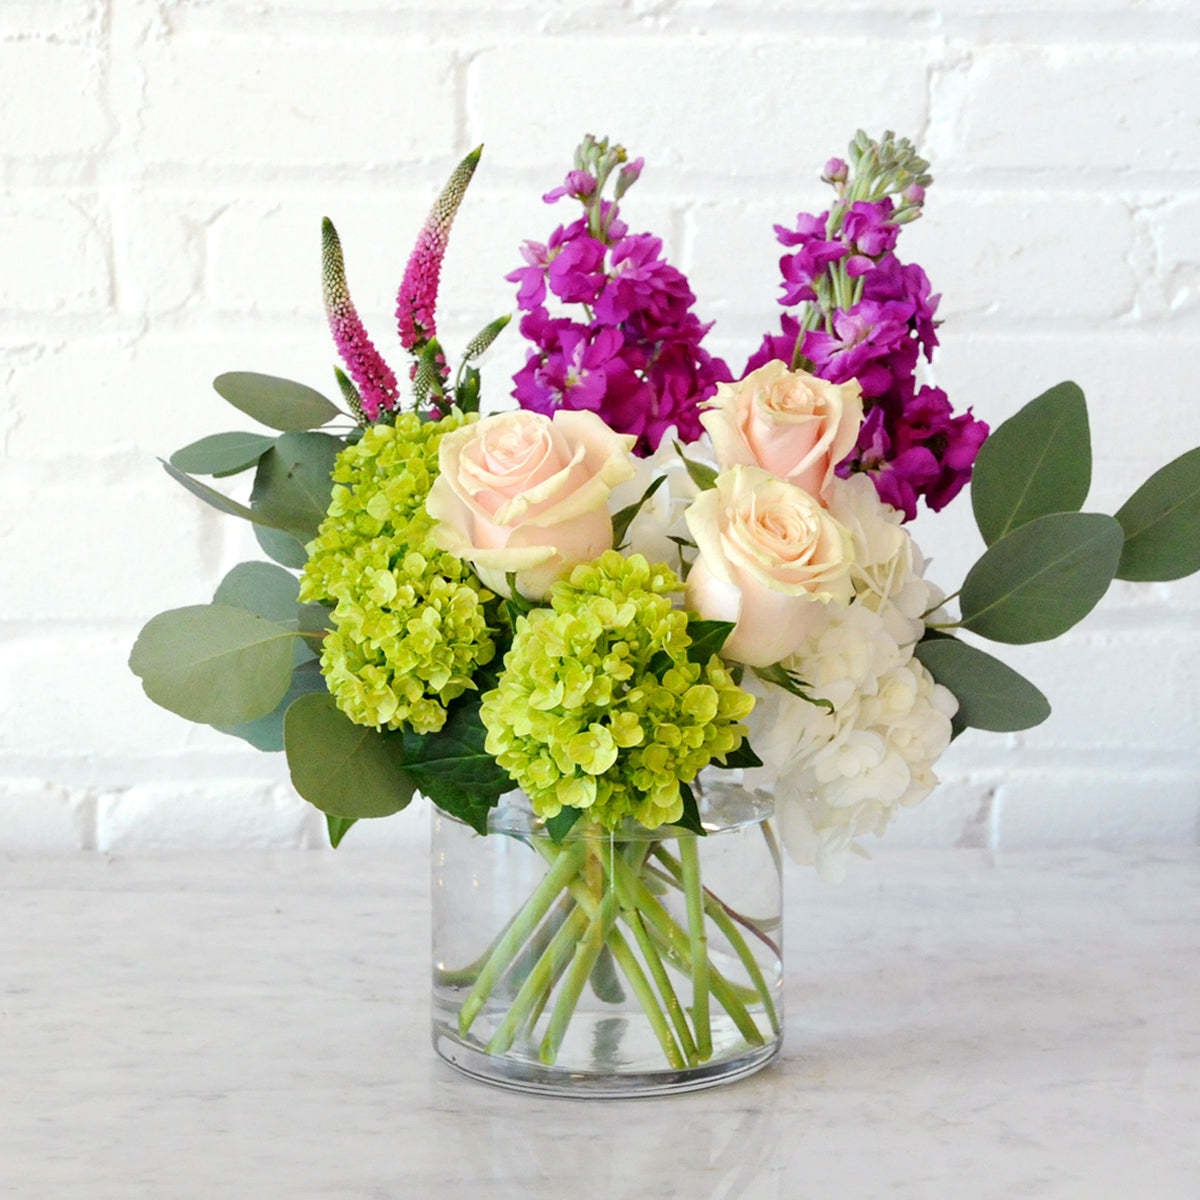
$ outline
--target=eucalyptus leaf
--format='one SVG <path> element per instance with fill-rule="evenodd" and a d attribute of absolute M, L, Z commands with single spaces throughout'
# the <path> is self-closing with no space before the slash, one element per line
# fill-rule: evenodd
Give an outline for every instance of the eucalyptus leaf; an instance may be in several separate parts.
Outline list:
<path fill-rule="evenodd" d="M 605 1003 L 618 1004 L 625 1000 L 625 992 L 622 986 L 611 949 L 606 943 L 602 948 L 589 977 L 590 986 L 598 999 Z"/>
<path fill-rule="evenodd" d="M 213 603 L 245 609 L 268 620 L 282 623 L 297 618 L 297 600 L 299 581 L 293 574 L 274 564 L 261 562 L 245 562 L 236 565 L 224 577 L 214 593 Z"/>
<path fill-rule="evenodd" d="M 270 524 L 287 532 L 304 543 L 314 539 L 329 507 L 333 487 L 331 475 L 336 457 L 345 446 L 341 440 L 325 433 L 284 433 L 260 461 L 251 495 L 252 509 Z"/>
<path fill-rule="evenodd" d="M 987 545 L 1031 521 L 1048 514 L 1079 511 L 1087 497 L 1091 480 L 1091 447 L 1086 402 L 1081 389 L 1072 382 L 1062 382 L 1033 400 L 989 435 L 981 447 L 972 472 L 971 498 L 977 524 Z"/>
<path fill-rule="evenodd" d="M 238 725 L 269 714 L 287 693 L 292 677 L 292 645 L 298 634 L 240 608 L 220 605 L 202 605 L 170 610 L 151 619 L 141 632 L 131 652 L 130 667 L 141 679 L 149 699 L 190 720 L 220 726 Z"/>
<path fill-rule="evenodd" d="M 1168 581 L 1184 577 L 1200 569 L 1200 451 L 1199 447 L 1185 453 L 1153 474 L 1117 512 L 1116 517 L 1124 529 L 1125 542 L 1117 572 L 1119 578 L 1137 581 Z"/>
<path fill-rule="evenodd" d="M 612 516 L 613 536 L 613 545 L 620 549 L 629 528 L 640 512 L 642 508 L 654 494 L 666 481 L 666 475 L 660 475 L 653 480 L 638 501 L 619 510 Z"/>
<path fill-rule="evenodd" d="M 231 726 L 215 726 L 219 731 L 242 739 L 261 751 L 268 752 L 281 752 L 285 749 L 284 736 L 284 722 L 286 713 L 291 704 L 301 696 L 312 693 L 323 693 L 328 691 L 318 663 L 311 659 L 294 669 L 290 686 L 279 704 L 268 714 L 254 720 Z"/>
<path fill-rule="evenodd" d="M 306 565 L 308 558 L 306 546 L 292 534 L 256 523 L 253 529 L 255 538 L 262 550 L 271 558 L 283 566 L 299 570 Z"/>
<path fill-rule="evenodd" d="M 1101 514 L 1059 513 L 1041 517 L 1010 532 L 992 545 L 969 571 L 960 594 L 961 626 L 992 640 L 1018 645 L 1047 640 L 1061 635 L 1085 617 L 1104 595 L 1116 570 L 1123 542 L 1122 528 L 1114 518 Z"/>
<path fill-rule="evenodd" d="M 238 516 L 259 526 L 279 528 L 278 524 L 270 518 L 233 500 L 219 491 L 197 480 L 176 468 L 169 462 L 160 459 L 165 471 L 191 493 L 218 510 L 230 515 Z"/>
<path fill-rule="evenodd" d="M 302 431 L 316 428 L 341 415 L 340 410 L 321 393 L 301 383 L 263 374 L 248 372 L 233 372 L 220 375 L 214 381 L 214 389 L 232 405 L 269 428 L 285 431 Z"/>
<path fill-rule="evenodd" d="M 701 619 L 689 615 L 687 627 L 691 642 L 687 650 L 687 658 L 692 664 L 705 665 L 714 654 L 719 654 L 735 626 L 735 622 Z"/>
<path fill-rule="evenodd" d="M 950 690 L 958 700 L 957 725 L 999 732 L 1022 730 L 1042 723 L 1050 714 L 1050 706 L 1044 695 L 1029 681 L 1004 663 L 983 651 L 949 636 L 920 642 L 914 653 L 937 682 Z"/>
<path fill-rule="evenodd" d="M 208 436 L 176 451 L 170 458 L 171 465 L 185 473 L 223 477 L 241 472 L 256 464 L 259 459 L 274 443 L 274 437 L 255 433 L 229 432 Z"/>
<path fill-rule="evenodd" d="M 337 849 L 345 835 L 356 822 L 356 818 L 345 818 L 326 814 L 326 821 L 331 847 Z"/>
<path fill-rule="evenodd" d="M 401 735 L 355 724 L 337 708 L 334 698 L 327 693 L 301 696 L 287 711 L 284 721 L 285 746 L 292 781 L 300 795 L 326 814 L 344 818 L 373 818 L 386 816 L 406 808 L 415 792 L 415 783 L 405 770 Z"/>
<path fill-rule="evenodd" d="M 272 563 L 246 562 L 237 565 L 228 572 L 214 594 L 213 603 L 242 608 L 275 622 L 303 633 L 323 630 L 328 610 L 320 606 L 298 604 L 299 581 L 293 574 Z M 295 641 L 293 660 L 296 666 L 317 657 L 316 639 L 301 637 Z"/>
<path fill-rule="evenodd" d="M 486 730 L 479 715 L 480 701 L 478 692 L 460 698 L 449 706 L 447 719 L 441 730 L 430 734 L 418 734 L 406 729 L 402 734 L 405 768 L 422 792 L 444 811 L 462 820 L 484 835 L 487 830 L 487 814 L 504 794 L 514 789 L 515 784 L 485 748 Z"/>

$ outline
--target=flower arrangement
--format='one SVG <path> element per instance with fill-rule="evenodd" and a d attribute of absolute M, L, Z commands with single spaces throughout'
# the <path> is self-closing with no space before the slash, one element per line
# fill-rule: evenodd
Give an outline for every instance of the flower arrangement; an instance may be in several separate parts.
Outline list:
<path fill-rule="evenodd" d="M 1169 580 L 1200 569 L 1200 450 L 1191 450 L 1152 476 L 1114 516 L 1083 512 L 1091 470 L 1086 402 L 1075 384 L 1056 385 L 994 431 L 919 377 L 937 342 L 937 301 L 923 270 L 895 254 L 903 226 L 920 216 L 931 176 L 908 140 L 860 134 L 823 172 L 834 193 L 828 210 L 779 227 L 784 316 L 737 375 L 707 351 L 694 295 L 653 234 L 629 232 L 620 205 L 644 166 L 607 141 L 586 137 L 564 182 L 544 198 L 580 206 L 510 274 L 528 354 L 510 389 L 518 408 L 482 417 L 479 360 L 510 319 L 494 320 L 467 344 L 453 373 L 436 329 L 439 274 L 452 223 L 480 158 L 476 150 L 453 173 L 420 233 L 397 295 L 398 337 L 410 360 L 405 386 L 374 345 L 351 301 L 340 242 L 331 222 L 323 223 L 323 286 L 344 409 L 302 384 L 243 372 L 214 381 L 225 400 L 279 434 L 229 433 L 203 439 L 173 455 L 166 470 L 208 504 L 250 521 L 269 561 L 234 567 L 209 603 L 161 613 L 142 630 L 130 660 L 152 701 L 269 750 L 285 750 L 296 790 L 325 813 L 335 847 L 356 821 L 401 811 L 420 790 L 447 816 L 486 835 L 504 798 L 519 790 L 530 810 L 521 838 L 544 859 L 544 877 L 468 969 L 447 971 L 464 1040 L 483 1009 L 495 1009 L 481 1048 L 496 1056 L 519 1046 L 544 1065 L 555 1064 L 586 983 L 601 997 L 629 986 L 672 1070 L 698 1066 L 715 1055 L 712 1003 L 731 1020 L 742 1048 L 778 1040 L 778 948 L 769 931 L 704 886 L 698 850 L 723 787 L 770 793 L 789 852 L 836 879 L 861 839 L 931 793 L 936 759 L 963 729 L 1018 730 L 1045 720 L 1050 708 L 1039 689 L 959 633 L 1009 644 L 1054 639 L 1088 614 L 1114 579 Z M 925 562 L 906 527 L 921 503 L 940 511 L 968 484 L 985 551 L 951 598 L 924 576 Z M 199 480 L 254 471 L 248 506 Z"/>

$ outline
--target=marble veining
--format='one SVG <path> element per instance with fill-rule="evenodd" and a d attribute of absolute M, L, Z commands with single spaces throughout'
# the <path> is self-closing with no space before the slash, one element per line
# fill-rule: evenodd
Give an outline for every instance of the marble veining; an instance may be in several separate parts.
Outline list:
<path fill-rule="evenodd" d="M 1130 1197 L 1195 1200 L 1200 1182 L 1200 850 L 1040 852 L 997 857 L 975 852 L 887 851 L 835 888 L 794 869 L 787 876 L 787 1024 L 783 1056 L 762 1074 L 725 1088 L 661 1100 L 582 1102 L 510 1094 L 464 1079 L 436 1060 L 428 1042 L 426 862 L 417 851 L 345 848 L 341 851 L 0 860 L 0 1197 L 124 1200 L 263 1197 L 364 1200 L 476 1197 L 545 1200 L 861 1198 Z"/>

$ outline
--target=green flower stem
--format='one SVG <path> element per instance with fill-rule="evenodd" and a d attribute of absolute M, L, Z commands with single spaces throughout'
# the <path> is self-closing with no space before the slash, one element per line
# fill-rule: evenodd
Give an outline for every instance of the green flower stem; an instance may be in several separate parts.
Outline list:
<path fill-rule="evenodd" d="M 693 1001 L 692 1012 L 698 1055 L 702 1062 L 712 1056 L 712 1036 L 709 1006 L 709 963 L 698 850 L 694 836 L 680 839 L 680 857 L 683 871 L 692 971 Z"/>
<path fill-rule="evenodd" d="M 706 888 L 703 896 L 705 912 L 729 942 L 743 965 L 757 992 L 774 1032 L 779 1032 L 779 1022 L 772 996 L 757 960 L 738 928 L 727 907 Z M 677 861 L 664 849 L 660 847 L 655 852 L 677 881 L 681 879 L 682 872 Z M 778 951 L 773 942 L 763 934 L 758 934 L 777 956 Z"/>
<path fill-rule="evenodd" d="M 617 870 L 628 877 L 639 911 L 650 923 L 651 931 L 659 934 L 684 973 L 692 976 L 691 948 L 688 935 L 672 918 L 667 910 L 643 882 L 619 857 L 616 861 Z M 728 1013 L 746 1040 L 752 1044 L 762 1044 L 763 1039 L 742 999 L 743 994 L 750 1001 L 758 995 L 752 988 L 740 988 L 726 980 L 716 969 L 709 964 L 709 986 L 713 995 Z"/>
<path fill-rule="evenodd" d="M 543 1064 L 552 1065 L 555 1061 L 562 1042 L 583 990 L 611 930 L 616 904 L 615 892 L 610 890 L 600 902 L 590 920 L 582 939 L 576 945 L 575 952 L 554 1006 L 539 1052 L 539 1057 Z"/>
<path fill-rule="evenodd" d="M 681 1048 L 689 1066 L 697 1065 L 699 1061 L 696 1046 L 687 1022 L 687 1016 L 671 983 L 661 957 L 636 908 L 622 910 L 622 917 L 632 930 L 636 940 L 666 1007 Z"/>
<path fill-rule="evenodd" d="M 464 1002 L 459 1015 L 459 1033 L 464 1037 L 498 981 L 572 877 L 579 873 L 586 847 L 582 841 L 574 841 L 561 848 L 551 866 L 485 964 L 474 986 Z"/>
<path fill-rule="evenodd" d="M 504 1054 L 511 1046 L 519 1030 L 526 1024 L 533 1025 L 562 971 L 570 961 L 573 949 L 588 927 L 589 920 L 585 911 L 576 905 L 527 975 L 511 1005 L 486 1047 L 488 1054 Z"/>
<path fill-rule="evenodd" d="M 610 921 L 607 942 L 616 964 L 623 972 L 651 1025 L 670 1064 L 678 1069 L 694 1064 L 694 1057 L 685 1058 L 674 1038 L 647 978 L 626 940 Z M 568 890 L 581 911 L 594 918 L 601 902 L 580 876 L 568 883 Z M 528 1018 L 530 1028 L 536 1023 L 558 977 L 556 973 L 552 977 L 549 987 L 543 990 Z M 553 862 L 557 849 L 541 839 L 535 839 L 534 844 L 547 860 Z M 605 899 L 619 896 L 610 862 L 607 874 L 612 882 Z M 688 1044 L 694 1046 L 685 1021 L 684 1032 Z"/>

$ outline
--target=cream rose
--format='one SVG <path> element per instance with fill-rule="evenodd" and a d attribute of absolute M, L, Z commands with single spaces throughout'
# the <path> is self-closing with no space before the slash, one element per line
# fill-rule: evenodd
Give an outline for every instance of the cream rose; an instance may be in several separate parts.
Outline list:
<path fill-rule="evenodd" d="M 558 411 L 552 419 L 526 410 L 495 415 L 447 434 L 439 445 L 439 474 L 426 501 L 427 512 L 437 523 L 433 535 L 440 548 L 472 563 L 484 584 L 508 597 L 507 574 L 516 573 L 518 592 L 532 599 L 542 599 L 552 584 L 581 562 L 590 561 L 612 546 L 612 520 L 607 505 L 612 488 L 635 475 L 631 451 L 635 438 L 613 432 L 596 414 L 585 411 Z"/>
<path fill-rule="evenodd" d="M 801 371 L 789 371 L 781 361 L 772 361 L 749 374 L 737 384 L 720 384 L 700 419 L 711 438 L 719 464 L 724 468 L 738 464 L 758 465 L 823 500 L 837 465 L 854 448 L 863 416 L 860 387 L 855 380 L 837 386 Z"/>
<path fill-rule="evenodd" d="M 809 493 L 756 466 L 736 466 L 718 476 L 716 487 L 700 494 L 687 511 L 686 520 L 700 554 L 687 579 L 687 606 L 703 617 L 736 622 L 722 653 L 727 657 L 756 667 L 777 663 L 796 651 L 822 616 L 823 602 L 850 603 L 851 536 Z"/>

